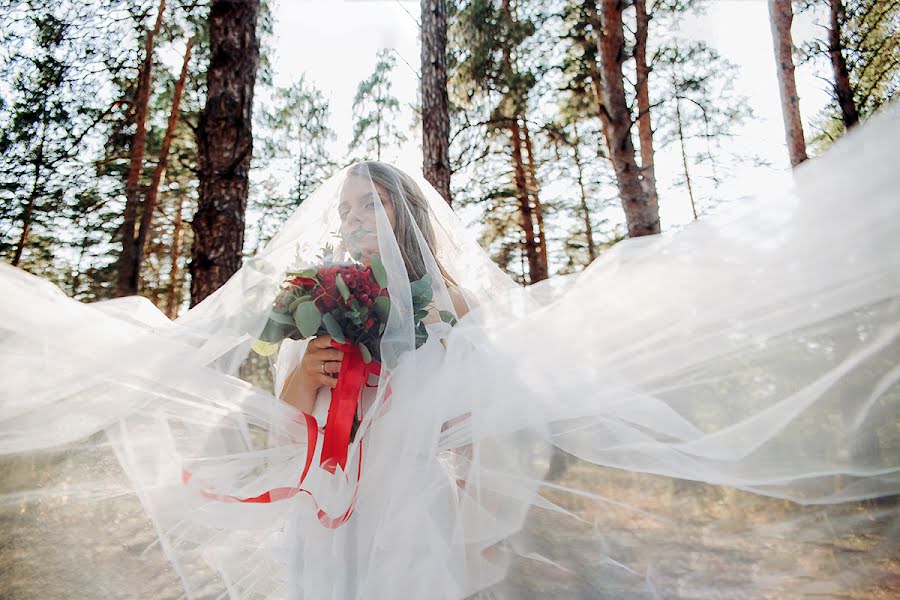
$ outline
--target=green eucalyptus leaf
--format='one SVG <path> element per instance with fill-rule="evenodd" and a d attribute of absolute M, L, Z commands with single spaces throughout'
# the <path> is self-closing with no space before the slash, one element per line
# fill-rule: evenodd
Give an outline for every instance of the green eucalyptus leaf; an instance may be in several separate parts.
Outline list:
<path fill-rule="evenodd" d="M 379 318 L 386 321 L 390 312 L 391 306 L 390 298 L 386 296 L 379 296 L 375 301 L 374 305 L 374 309 Z"/>
<path fill-rule="evenodd" d="M 411 293 L 414 296 L 423 294 L 426 290 L 430 290 L 431 288 L 430 278 L 426 276 L 419 280 L 410 283 L 410 287 Z"/>
<path fill-rule="evenodd" d="M 426 342 L 428 337 L 428 333 L 424 323 L 420 321 L 416 327 L 415 334 L 415 347 L 418 348 Z"/>
<path fill-rule="evenodd" d="M 311 296 L 307 295 L 303 295 L 298 297 L 291 302 L 289 306 L 288 311 L 291 315 L 295 311 L 300 302 L 311 300 Z"/>
<path fill-rule="evenodd" d="M 294 313 L 294 320 L 296 325 L 300 331 L 301 335 L 305 338 L 311 337 L 317 333 L 322 322 L 322 315 L 313 301 L 306 301 L 299 304 Z"/>
<path fill-rule="evenodd" d="M 440 310 L 439 313 L 442 321 L 451 325 L 452 326 L 456 325 L 457 321 L 455 314 L 450 311 L 444 310 Z"/>
<path fill-rule="evenodd" d="M 331 313 L 327 313 L 322 316 L 322 322 L 331 337 L 336 341 L 340 343 L 345 343 L 345 338 L 340 326 Z"/>
<path fill-rule="evenodd" d="M 270 320 L 281 325 L 291 326 L 295 326 L 295 320 L 292 315 L 279 311 L 272 311 L 269 316 Z"/>
<path fill-rule="evenodd" d="M 340 273 L 338 273 L 335 278 L 335 283 L 338 290 L 341 296 L 346 302 L 350 297 L 350 292 L 348 287 L 344 281 Z"/>
<path fill-rule="evenodd" d="M 424 319 L 428 315 L 428 311 L 426 310 L 417 310 L 414 315 L 414 319 L 417 321 L 420 321 Z"/>
<path fill-rule="evenodd" d="M 413 296 L 412 301 L 413 310 L 416 311 L 427 308 L 432 301 L 432 297 L 429 290 L 429 293 L 417 296 Z"/>
<path fill-rule="evenodd" d="M 270 318 L 257 338 L 263 342 L 276 343 L 280 342 L 285 336 L 285 327 Z M 294 325 L 292 321 L 289 326 L 294 327 Z"/>
<path fill-rule="evenodd" d="M 433 290 L 429 287 L 422 291 L 418 294 L 413 296 L 415 302 L 421 307 L 423 307 L 432 301 L 433 297 Z"/>
<path fill-rule="evenodd" d="M 379 255 L 377 254 L 373 254 L 370 259 L 370 264 L 373 275 L 377 283 L 382 289 L 387 288 L 388 284 L 388 279 L 385 267 Z"/>
<path fill-rule="evenodd" d="M 369 350 L 365 344 L 359 342 L 358 347 L 363 359 L 366 364 L 370 363 L 372 360 L 372 356 Z"/>

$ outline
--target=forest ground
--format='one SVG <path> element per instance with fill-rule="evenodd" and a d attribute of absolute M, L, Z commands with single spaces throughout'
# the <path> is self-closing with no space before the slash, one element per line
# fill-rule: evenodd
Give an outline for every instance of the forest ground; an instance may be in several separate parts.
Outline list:
<path fill-rule="evenodd" d="M 896 503 L 876 505 L 854 504 L 826 511 L 820 507 L 804 507 L 735 490 L 624 472 L 574 462 L 556 483 L 589 490 L 611 501 L 598 502 L 547 489 L 543 494 L 579 516 L 583 522 L 540 509 L 532 509 L 526 529 L 516 538 L 521 547 L 552 559 L 567 571 L 538 560 L 517 558 L 503 587 L 481 594 L 477 598 L 611 598 L 650 598 L 651 583 L 663 598 L 900 598 L 900 553 L 890 539 L 896 540 Z M 6 458 L 0 465 L 0 597 L 27 600 L 132 599 L 177 600 L 184 593 L 155 540 L 153 527 L 134 494 L 115 495 L 128 486 L 111 451 L 103 449 L 77 455 L 49 454 L 27 460 Z M 96 502 L 52 494 L 38 502 L 16 502 L 16 491 L 40 486 L 49 490 L 66 483 L 71 467 L 85 467 L 108 485 L 110 497 Z M 845 532 L 835 536 L 804 537 L 802 525 L 823 522 L 850 524 Z M 112 543 L 106 532 L 127 530 L 128 544 Z M 211 600 L 217 595 L 212 585 L 200 598 Z M 770 586 L 771 594 L 750 588 L 750 584 Z"/>

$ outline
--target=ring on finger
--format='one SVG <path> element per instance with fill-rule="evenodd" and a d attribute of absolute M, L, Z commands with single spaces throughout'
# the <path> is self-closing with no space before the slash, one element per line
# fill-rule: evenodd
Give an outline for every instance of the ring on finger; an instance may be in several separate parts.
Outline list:
<path fill-rule="evenodd" d="M 322 373 L 328 375 L 329 373 L 325 370 L 325 366 L 326 362 L 324 360 L 321 365 L 321 369 Z"/>

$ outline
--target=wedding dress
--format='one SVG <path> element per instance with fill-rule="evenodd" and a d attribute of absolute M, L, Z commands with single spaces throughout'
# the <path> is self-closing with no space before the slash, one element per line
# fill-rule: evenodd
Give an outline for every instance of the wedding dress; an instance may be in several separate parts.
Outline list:
<path fill-rule="evenodd" d="M 8 266 L 0 267 L 0 452 L 3 456 L 2 518 L 8 523 L 11 572 L 2 583 L 16 597 L 295 598 L 597 598 L 795 597 L 886 593 L 896 588 L 900 446 L 900 176 L 895 166 L 900 117 L 896 106 L 845 137 L 828 154 L 798 168 L 790 189 L 768 190 L 681 230 L 620 242 L 581 272 L 522 288 L 498 269 L 428 182 L 380 162 L 360 162 L 340 170 L 305 200 L 272 240 L 221 288 L 173 322 L 146 300 L 135 296 L 83 305 L 39 277 Z M 279 398 L 287 375 L 298 364 L 307 342 L 289 336 L 270 359 L 271 333 L 288 334 L 274 315 L 288 275 L 331 263 L 366 265 L 381 276 L 391 306 L 372 361 L 357 364 L 361 378 L 354 394 L 321 389 L 311 415 Z M 338 416 L 348 405 L 357 427 L 348 437 Z M 349 345 L 340 370 L 351 369 Z M 147 522 L 131 509 L 137 499 Z"/>

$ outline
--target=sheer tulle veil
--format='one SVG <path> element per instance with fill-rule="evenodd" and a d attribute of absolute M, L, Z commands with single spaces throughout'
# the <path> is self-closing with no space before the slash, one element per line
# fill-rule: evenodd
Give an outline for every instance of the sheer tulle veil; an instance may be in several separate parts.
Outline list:
<path fill-rule="evenodd" d="M 83 597 L 296 598 L 464 598 L 481 592 L 499 597 L 786 597 L 888 589 L 896 563 L 900 378 L 900 180 L 896 166 L 900 111 L 895 105 L 798 170 L 787 189 L 760 189 L 749 199 L 673 232 L 621 241 L 583 271 L 523 289 L 497 268 L 438 193 L 421 177 L 377 161 L 360 161 L 337 171 L 302 203 L 271 240 L 220 289 L 172 322 L 140 296 L 81 304 L 38 276 L 10 267 L 0 267 L 0 448 L 5 480 L 1 506 L 17 553 L 38 556 L 52 544 L 55 560 L 13 563 Z M 336 286 L 350 315 L 378 336 L 344 341 L 343 391 L 320 389 L 314 412 L 304 413 L 280 397 L 308 342 L 292 332 L 312 325 L 332 328 L 324 298 L 285 292 L 291 278 Z M 364 274 L 336 284 L 341 268 Z"/>

